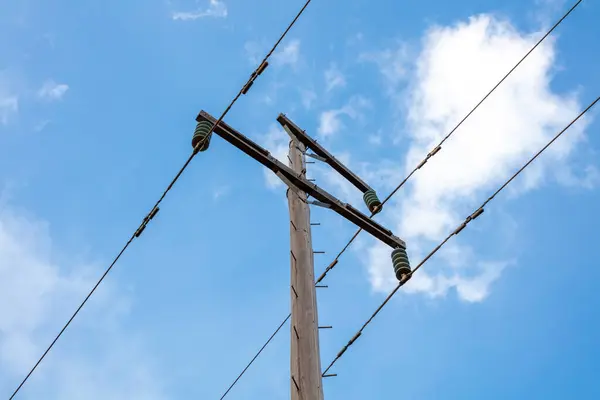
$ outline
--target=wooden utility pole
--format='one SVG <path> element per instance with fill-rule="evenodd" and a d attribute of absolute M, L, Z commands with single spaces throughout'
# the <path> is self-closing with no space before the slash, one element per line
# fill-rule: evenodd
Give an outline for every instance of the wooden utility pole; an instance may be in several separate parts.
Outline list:
<path fill-rule="evenodd" d="M 224 122 L 220 122 L 205 111 L 201 111 L 196 118 L 198 124 L 194 138 L 206 136 L 210 130 L 272 171 L 288 186 L 287 194 L 290 213 L 291 271 L 291 383 L 291 400 L 323 400 L 322 377 L 320 361 L 317 306 L 316 302 L 313 253 L 311 237 L 310 212 L 307 197 L 311 197 L 311 204 L 330 209 L 392 248 L 392 263 L 398 279 L 411 272 L 406 251 L 406 243 L 371 218 L 350 205 L 341 201 L 320 187 L 306 179 L 305 155 L 307 148 L 311 150 L 310 156 L 327 164 L 363 193 L 363 198 L 368 209 L 373 214 L 381 210 L 381 204 L 375 191 L 339 161 L 320 144 L 283 114 L 276 119 L 290 136 L 289 159 L 289 166 L 275 158 L 266 150 Z M 336 264 L 332 262 L 328 270 Z"/>
<path fill-rule="evenodd" d="M 310 212 L 306 193 L 296 188 L 287 190 L 290 217 L 291 269 L 291 360 L 291 400 L 323 400 L 323 395 L 319 344 L 318 321 L 315 287 L 313 251 L 311 237 Z M 306 174 L 304 153 L 306 149 L 305 145 L 292 138 L 290 142 L 289 152 L 290 168 L 304 179 Z"/>

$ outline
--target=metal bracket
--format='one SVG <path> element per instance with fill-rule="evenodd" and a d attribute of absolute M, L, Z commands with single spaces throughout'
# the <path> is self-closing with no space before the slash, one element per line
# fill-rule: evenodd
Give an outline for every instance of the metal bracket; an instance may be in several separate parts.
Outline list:
<path fill-rule="evenodd" d="M 305 131 L 301 129 L 293 122 L 283 114 L 280 114 L 277 119 L 284 129 L 289 135 L 305 145 L 309 149 L 313 150 L 313 154 L 307 154 L 308 156 L 324 162 L 328 164 L 336 171 L 363 193 L 373 189 L 338 160 L 314 139 L 307 135 Z"/>
<path fill-rule="evenodd" d="M 290 188 L 294 187 L 312 197 L 359 227 L 366 231 L 379 240 L 394 248 L 406 248 L 406 243 L 391 232 L 350 205 L 342 202 L 332 195 L 315 184 L 296 174 L 292 169 L 275 158 L 268 151 L 225 123 L 221 122 L 214 129 L 214 133 L 221 137 L 277 174 Z M 196 118 L 197 122 L 206 121 L 214 125 L 217 121 L 214 117 L 202 110 Z M 370 189 L 365 183 L 363 188 Z"/>
<path fill-rule="evenodd" d="M 306 156 L 310 157 L 323 162 L 327 162 L 327 159 L 316 154 L 312 153 L 306 153 Z"/>
<path fill-rule="evenodd" d="M 308 203 L 314 205 L 319 206 L 325 208 L 331 208 L 331 205 L 329 204 L 314 200 L 315 201 L 308 201 Z"/>

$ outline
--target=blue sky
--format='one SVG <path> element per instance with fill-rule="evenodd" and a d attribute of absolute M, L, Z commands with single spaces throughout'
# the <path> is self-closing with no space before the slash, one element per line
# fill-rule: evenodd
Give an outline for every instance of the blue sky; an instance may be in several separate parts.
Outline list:
<path fill-rule="evenodd" d="M 7 398 L 155 202 L 190 153 L 196 113 L 201 109 L 218 116 L 303 2 L 221 0 L 44 2 L 0 0 L 0 393 Z M 600 397 L 597 376 L 600 334 L 596 229 L 600 205 L 599 122 L 592 112 L 485 209 L 486 213 L 421 269 L 342 358 L 324 384 L 326 399 L 591 399 Z M 253 161 L 216 136 L 209 150 L 195 158 L 140 239 L 136 240 L 86 307 L 19 394 L 21 399 L 217 399 L 289 311 L 289 245 L 285 188 Z M 330 149 L 385 196 L 572 4 L 560 0 L 424 2 L 314 1 L 272 58 L 271 65 L 225 120 L 282 158 L 288 141 L 274 121 L 282 111 Z M 523 64 L 388 205 L 378 220 L 406 240 L 413 265 L 600 92 L 598 44 L 600 5 L 585 0 L 546 43 Z M 335 328 L 321 332 L 322 365 L 328 363 L 381 302 L 394 282 L 388 250 L 365 235 L 343 256 L 318 293 L 320 323 Z M 231 399 L 280 399 L 289 397 L 289 327 L 285 328 L 229 395 Z M 314 249 L 328 252 L 314 257 L 318 275 L 355 231 L 353 226 L 328 210 L 312 209 Z M 323 187 L 364 210 L 359 193 L 321 165 L 308 171 Z"/>

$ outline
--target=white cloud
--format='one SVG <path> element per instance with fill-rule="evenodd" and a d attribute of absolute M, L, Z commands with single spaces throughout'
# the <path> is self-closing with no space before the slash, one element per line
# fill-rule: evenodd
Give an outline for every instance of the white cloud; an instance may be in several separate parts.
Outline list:
<path fill-rule="evenodd" d="M 221 186 L 216 188 L 213 192 L 213 200 L 216 201 L 227 195 L 231 192 L 231 187 L 226 185 L 225 186 Z"/>
<path fill-rule="evenodd" d="M 382 50 L 384 51 L 362 53 L 359 58 L 360 61 L 374 62 L 378 65 L 380 72 L 386 80 L 388 93 L 396 93 L 399 84 L 405 80 L 409 72 L 411 59 L 410 52 L 407 45 L 404 43 L 400 43 L 397 48 Z"/>
<path fill-rule="evenodd" d="M 326 91 L 330 91 L 338 87 L 344 87 L 346 84 L 345 76 L 338 68 L 333 62 L 328 69 L 324 72 L 325 79 Z"/>
<path fill-rule="evenodd" d="M 58 252 L 50 237 L 48 224 L 7 206 L 0 198 L 0 376 L 21 378 L 38 358 L 53 336 L 92 286 L 98 272 L 96 268 L 78 264 L 75 269 L 57 265 L 53 259 Z M 163 398 L 158 377 L 151 367 L 152 362 L 144 354 L 141 338 L 124 331 L 120 326 L 121 317 L 128 312 L 130 301 L 113 286 L 107 284 L 100 287 L 76 322 L 80 333 L 71 332 L 68 341 L 53 349 L 54 353 L 60 352 L 60 356 L 46 358 L 26 388 L 33 398 L 62 399 L 144 398 L 153 399 Z M 88 348 L 87 339 L 97 336 L 103 338 L 92 348 Z M 93 354 L 93 360 L 88 359 L 80 347 Z M 43 389 L 37 384 L 39 376 L 49 378 L 43 380 Z M 34 396 L 39 391 L 43 396 Z"/>
<path fill-rule="evenodd" d="M 356 45 L 360 43 L 364 40 L 364 34 L 361 32 L 359 32 L 349 37 L 346 42 L 347 45 L 350 46 Z"/>
<path fill-rule="evenodd" d="M 220 18 L 224 18 L 228 16 L 228 10 L 226 5 L 223 1 L 217 0 L 210 0 L 209 4 L 207 8 L 195 11 L 185 12 L 172 12 L 172 20 L 180 20 L 184 21 L 195 20 L 207 17 Z"/>
<path fill-rule="evenodd" d="M 339 119 L 340 111 L 338 110 L 328 110 L 321 113 L 320 117 L 320 121 L 319 125 L 318 132 L 321 136 L 328 136 L 338 132 L 342 126 L 341 120 Z"/>
<path fill-rule="evenodd" d="M 301 100 L 302 104 L 305 109 L 311 109 L 313 104 L 316 99 L 317 101 L 317 95 L 315 91 L 311 90 L 299 89 L 300 90 Z"/>
<path fill-rule="evenodd" d="M 282 66 L 284 65 L 288 65 L 293 67 L 297 65 L 300 59 L 300 40 L 296 39 L 293 39 L 286 45 L 272 56 L 274 64 Z"/>
<path fill-rule="evenodd" d="M 369 134 L 368 141 L 369 143 L 375 146 L 380 146 L 382 143 L 383 139 L 380 131 L 378 133 L 370 135 Z"/>
<path fill-rule="evenodd" d="M 256 65 L 262 60 L 263 54 L 261 53 L 265 52 L 266 45 L 264 43 L 260 43 L 256 41 L 247 41 L 244 45 L 244 50 L 251 64 Z"/>
<path fill-rule="evenodd" d="M 47 100 L 60 100 L 68 90 L 69 86 L 65 84 L 59 84 L 51 80 L 47 80 L 39 90 L 37 94 L 40 99 Z"/>
<path fill-rule="evenodd" d="M 565 0 L 533 0 L 536 7 L 534 12 L 533 19 L 538 22 L 543 26 L 550 26 L 554 21 L 557 18 L 556 15 L 563 10 L 566 2 Z"/>
<path fill-rule="evenodd" d="M 327 137 L 335 134 L 341 130 L 344 126 L 340 116 L 346 116 L 355 120 L 360 119 L 365 108 L 370 107 L 370 101 L 362 96 L 352 96 L 346 105 L 338 109 L 327 110 L 321 113 L 319 122 L 318 133 L 321 137 Z"/>
<path fill-rule="evenodd" d="M 557 171 L 557 178 L 560 183 L 566 186 L 579 187 L 586 189 L 594 189 L 600 185 L 600 171 L 595 165 L 587 165 L 580 174 L 574 172 L 573 169 L 567 166 Z"/>
<path fill-rule="evenodd" d="M 40 132 L 44 130 L 51 122 L 50 120 L 42 120 L 34 125 L 33 130 L 36 132 Z"/>
<path fill-rule="evenodd" d="M 11 117 L 19 111 L 19 97 L 13 87 L 12 80 L 4 71 L 0 71 L 0 125 L 7 125 Z"/>
<path fill-rule="evenodd" d="M 3 96 L 0 92 L 0 124 L 4 125 L 8 124 L 10 117 L 18 112 L 18 106 L 19 104 L 17 96 Z"/>
<path fill-rule="evenodd" d="M 551 39 L 538 48 L 456 132 L 444 145 L 442 150 L 414 175 L 409 186 L 402 191 L 397 202 L 390 204 L 387 211 L 396 227 L 395 231 L 407 241 L 413 265 L 417 263 L 441 239 L 454 229 L 475 206 L 571 120 L 577 114 L 580 107 L 574 94 L 561 95 L 552 91 L 550 85 L 555 57 L 554 43 Z M 405 172 L 397 177 L 398 183 L 531 47 L 540 35 L 530 35 L 519 32 L 508 22 L 485 14 L 449 27 L 433 27 L 425 36 L 422 49 L 413 66 L 406 67 L 404 46 L 383 52 L 383 57 L 375 58 L 393 97 L 407 84 L 408 90 L 403 111 L 406 116 L 409 147 L 405 162 Z M 455 268 L 447 257 L 437 257 L 423 267 L 406 286 L 406 291 L 426 293 L 432 296 L 444 295 L 450 288 L 455 288 L 460 298 L 466 301 L 481 301 L 488 295 L 490 286 L 509 263 L 505 261 L 480 260 L 464 245 L 460 254 L 468 253 L 467 261 L 456 262 L 463 268 Z M 533 189 L 549 178 L 588 185 L 596 178 L 592 166 L 583 182 L 560 173 L 582 136 L 585 123 L 579 123 L 543 155 L 522 178 L 515 182 L 517 195 Z M 394 280 L 388 248 L 376 246 L 370 250 L 369 273 L 374 290 L 386 291 Z"/>

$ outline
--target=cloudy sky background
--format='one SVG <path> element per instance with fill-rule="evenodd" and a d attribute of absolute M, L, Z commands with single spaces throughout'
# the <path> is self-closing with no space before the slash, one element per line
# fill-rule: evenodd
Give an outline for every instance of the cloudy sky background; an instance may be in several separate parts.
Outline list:
<path fill-rule="evenodd" d="M 129 2 L 93 1 L 84 3 L 0 0 L 0 319 L 0 395 L 8 397 L 89 290 L 189 155 L 195 117 L 200 108 L 218 116 L 303 3 L 297 2 L 221 0 Z M 324 381 L 327 399 L 415 399 L 598 398 L 600 387 L 595 378 L 600 356 L 596 256 L 600 173 L 597 111 L 579 122 L 491 204 L 481 216 L 425 265 L 395 298 L 333 369 L 339 376 Z M 196 157 L 142 237 L 135 242 L 18 396 L 24 399 L 145 399 L 218 398 L 289 311 L 289 246 L 285 189 L 275 176 L 215 136 L 209 150 Z M 386 196 L 572 4 L 561 0 L 401 3 L 390 1 L 327 2 L 315 0 L 272 58 L 271 65 L 225 120 L 284 160 L 288 139 L 274 120 L 282 111 Z M 599 93 L 598 4 L 586 1 L 526 60 L 392 200 L 377 218 L 406 241 L 414 265 Z M 329 288 L 318 292 L 320 323 L 335 328 L 321 332 L 322 363 L 326 366 L 395 285 L 388 249 L 364 233 L 324 282 Z M 289 397 L 289 327 L 285 328 L 231 393 L 230 399 L 279 399 Z M 314 260 L 319 275 L 354 232 L 353 226 L 328 210 L 312 209 L 315 250 L 327 251 Z M 325 166 L 314 164 L 308 172 L 321 186 L 364 210 L 360 193 Z"/>

